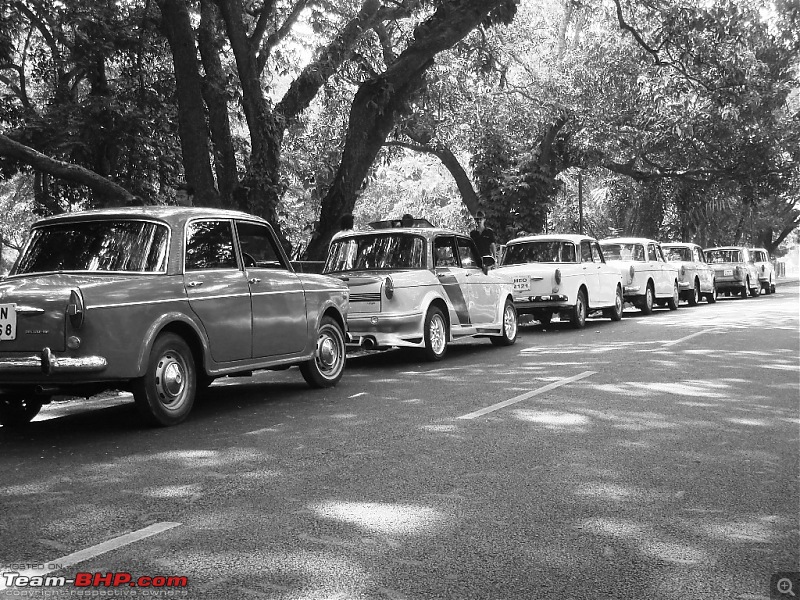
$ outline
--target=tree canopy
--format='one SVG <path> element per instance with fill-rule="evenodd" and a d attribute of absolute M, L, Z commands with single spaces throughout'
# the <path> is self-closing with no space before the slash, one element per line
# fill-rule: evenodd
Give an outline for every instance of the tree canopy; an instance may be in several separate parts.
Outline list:
<path fill-rule="evenodd" d="M 343 212 L 374 215 L 377 207 L 397 217 L 404 205 L 435 214 L 453 226 L 468 227 L 467 215 L 482 207 L 502 239 L 519 231 L 577 230 L 579 223 L 596 236 L 617 232 L 710 242 L 753 242 L 773 250 L 800 222 L 798 206 L 800 26 L 797 6 L 788 0 L 716 0 L 707 3 L 576 0 L 346 0 L 334 3 L 324 0 L 126 0 L 6 0 L 0 4 L 0 168 L 5 179 L 27 183 L 0 188 L 13 202 L 28 202 L 35 215 L 117 204 L 172 203 L 175 185 L 184 180 L 194 187 L 197 204 L 244 209 L 270 220 L 287 245 L 321 259 Z M 417 172 L 431 167 L 438 160 L 453 183 L 435 188 L 454 196 L 445 202 L 440 191 L 408 195 Z M 580 188 L 585 215 L 582 222 L 575 205 Z M 452 201 L 463 203 L 459 210 L 441 212 Z"/>

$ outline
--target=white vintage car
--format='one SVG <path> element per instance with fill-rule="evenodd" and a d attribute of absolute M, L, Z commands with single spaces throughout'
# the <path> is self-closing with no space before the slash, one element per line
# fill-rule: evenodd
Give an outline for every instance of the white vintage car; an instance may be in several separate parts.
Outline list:
<path fill-rule="evenodd" d="M 773 263 L 767 250 L 763 248 L 752 248 L 751 253 L 755 267 L 758 273 L 758 277 L 762 293 L 767 294 L 775 293 L 776 289 L 775 282 L 775 268 Z"/>
<path fill-rule="evenodd" d="M 609 238 L 599 241 L 606 259 L 617 267 L 623 277 L 625 301 L 633 304 L 645 314 L 651 313 L 654 305 L 668 306 L 670 310 L 677 310 L 679 301 L 679 289 L 678 284 L 679 268 L 667 261 L 658 242 L 649 238 L 621 237 L 619 238 Z"/>
<path fill-rule="evenodd" d="M 706 298 L 709 303 L 716 303 L 716 287 L 714 270 L 706 261 L 703 249 L 697 244 L 684 242 L 662 243 L 662 248 L 668 261 L 679 267 L 679 277 L 678 284 L 681 298 L 687 301 L 690 306 L 697 306 L 702 298 Z"/>
<path fill-rule="evenodd" d="M 704 251 L 707 259 L 714 269 L 716 282 L 718 291 L 728 296 L 740 294 L 742 298 L 759 295 L 761 288 L 759 281 L 759 273 L 753 260 L 750 249 L 740 246 L 727 246 L 705 249 Z"/>
<path fill-rule="evenodd" d="M 513 303 L 511 279 L 488 269 L 495 263 L 491 257 L 481 257 L 474 243 L 469 237 L 446 229 L 424 226 L 419 221 L 411 228 L 394 221 L 373 223 L 373 231 L 339 233 L 332 242 L 323 272 L 345 281 L 350 289 L 350 312 L 347 319 L 351 345 L 357 345 L 369 350 L 396 346 L 420 348 L 426 360 L 439 360 L 445 355 L 448 342 L 467 336 L 488 337 L 494 345 L 512 345 L 517 337 L 517 313 Z"/>
<path fill-rule="evenodd" d="M 621 319 L 623 310 L 623 293 L 621 275 L 617 269 L 606 263 L 598 241 L 585 236 L 564 234 L 528 236 L 511 240 L 505 247 L 502 266 L 495 271 L 513 278 L 514 288 L 514 300 L 519 314 L 530 314 L 543 324 L 548 324 L 555 313 L 570 321 L 574 328 L 583 328 L 587 315 L 593 311 L 602 310 L 604 315 L 616 321 Z"/>

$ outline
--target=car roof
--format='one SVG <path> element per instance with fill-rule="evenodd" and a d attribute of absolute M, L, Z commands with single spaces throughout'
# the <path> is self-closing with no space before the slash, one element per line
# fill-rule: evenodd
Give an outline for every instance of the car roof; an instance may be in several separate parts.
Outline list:
<path fill-rule="evenodd" d="M 578 244 L 582 241 L 587 240 L 596 241 L 595 238 L 586 235 L 572 234 L 541 234 L 519 237 L 508 241 L 507 245 L 518 243 L 536 241 L 567 241 Z"/>
<path fill-rule="evenodd" d="M 436 227 L 392 227 L 388 228 L 382 228 L 366 230 L 356 230 L 341 232 L 337 235 L 336 242 L 344 238 L 368 235 L 382 235 L 398 233 L 414 234 L 429 238 L 438 235 L 456 235 L 462 237 L 468 237 L 467 235 L 448 229 Z"/>
<path fill-rule="evenodd" d="M 66 213 L 43 218 L 35 223 L 34 226 L 64 222 L 118 218 L 153 218 L 169 222 L 179 222 L 190 218 L 207 217 L 240 218 L 263 220 L 259 217 L 238 211 L 205 207 L 161 206 L 116 207 Z"/>
<path fill-rule="evenodd" d="M 714 246 L 716 247 L 711 247 L 705 249 L 707 250 L 748 250 L 748 248 L 744 246 Z"/>
<path fill-rule="evenodd" d="M 638 243 L 642 244 L 653 243 L 659 244 L 656 240 L 650 238 L 636 237 L 613 237 L 611 238 L 607 238 L 600 240 L 600 243 Z"/>
<path fill-rule="evenodd" d="M 662 243 L 662 247 L 701 247 L 697 244 L 692 242 L 668 242 Z"/>

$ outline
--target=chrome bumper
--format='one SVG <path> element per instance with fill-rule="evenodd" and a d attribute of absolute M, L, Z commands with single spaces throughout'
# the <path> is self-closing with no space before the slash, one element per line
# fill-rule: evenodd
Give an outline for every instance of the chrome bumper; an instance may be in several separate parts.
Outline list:
<path fill-rule="evenodd" d="M 100 356 L 91 356 L 76 358 L 55 356 L 49 348 L 45 348 L 37 355 L 14 357 L 0 357 L 0 373 L 42 373 L 46 375 L 66 373 L 94 373 L 104 371 L 107 366 L 107 360 Z"/>

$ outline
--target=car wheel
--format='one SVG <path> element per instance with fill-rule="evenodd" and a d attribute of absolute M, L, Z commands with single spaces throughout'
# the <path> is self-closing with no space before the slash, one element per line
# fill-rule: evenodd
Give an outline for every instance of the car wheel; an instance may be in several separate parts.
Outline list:
<path fill-rule="evenodd" d="M 749 290 L 750 296 L 755 297 L 759 296 L 761 291 L 760 283 L 756 283 L 758 284 L 754 287 L 749 287 Z M 749 285 L 749 281 L 748 279 L 748 283 Z"/>
<path fill-rule="evenodd" d="M 577 293 L 576 302 L 570 312 L 570 323 L 573 328 L 578 329 L 582 328 L 585 326 L 587 311 L 587 303 L 585 291 L 581 289 Z"/>
<path fill-rule="evenodd" d="M 507 299 L 504 306 L 502 328 L 502 334 L 499 336 L 494 336 L 490 338 L 493 345 L 500 346 L 509 346 L 514 344 L 516 340 L 518 328 L 517 313 L 513 303 Z"/>
<path fill-rule="evenodd" d="M 423 352 L 425 358 L 430 361 L 438 361 L 442 359 L 446 353 L 448 336 L 447 324 L 444 316 L 441 310 L 435 306 L 431 306 L 428 310 L 424 323 L 424 342 L 425 346 Z"/>
<path fill-rule="evenodd" d="M 332 317 L 326 316 L 322 320 L 317 335 L 316 349 L 312 358 L 300 365 L 300 370 L 303 377 L 310 386 L 317 388 L 333 387 L 342 377 L 346 359 L 346 353 L 344 335 L 340 326 Z"/>
<path fill-rule="evenodd" d="M 769 295 L 771 293 L 769 281 L 762 283 L 761 286 L 761 294 L 765 295 Z"/>
<path fill-rule="evenodd" d="M 718 292 L 714 283 L 714 286 L 711 293 L 706 294 L 706 299 L 709 304 L 716 303 L 718 294 Z"/>
<path fill-rule="evenodd" d="M 695 279 L 694 284 L 694 288 L 692 294 L 689 298 L 687 303 L 691 306 L 696 306 L 699 304 L 701 297 L 699 280 Z"/>
<path fill-rule="evenodd" d="M 186 419 L 194 404 L 197 386 L 196 368 L 191 350 L 183 338 L 173 333 L 164 333 L 156 339 L 151 352 L 145 375 L 134 382 L 133 391 L 135 402 L 141 414 L 152 424 L 160 426 L 176 425 Z"/>
<path fill-rule="evenodd" d="M 646 290 L 645 295 L 640 305 L 640 309 L 642 313 L 646 315 L 651 314 L 653 310 L 654 300 L 654 293 L 652 284 L 649 281 Z"/>
<path fill-rule="evenodd" d="M 538 321 L 544 326 L 550 325 L 553 315 L 553 313 L 549 311 L 544 311 L 542 312 L 538 312 L 534 314 L 534 318 Z"/>
<path fill-rule="evenodd" d="M 616 294 L 615 299 L 615 305 L 611 310 L 610 317 L 612 321 L 619 321 L 622 319 L 624 307 L 624 302 L 623 293 L 621 287 L 617 286 Z"/>
<path fill-rule="evenodd" d="M 750 284 L 749 283 L 749 278 L 748 276 L 744 285 L 741 289 L 740 292 L 741 298 L 746 299 L 748 296 Z"/>
<path fill-rule="evenodd" d="M 679 291 L 677 281 L 674 282 L 673 294 L 671 298 L 666 301 L 666 304 L 671 311 L 677 310 L 679 306 Z"/>
<path fill-rule="evenodd" d="M 770 284 L 770 292 L 774 294 L 775 292 L 776 294 L 776 287 L 774 283 L 772 281 Z"/>
<path fill-rule="evenodd" d="M 48 398 L 41 397 L 31 398 L 12 395 L 13 396 L 0 396 L 0 424 L 9 428 L 22 426 L 28 424 L 39 412 L 42 406 Z"/>

